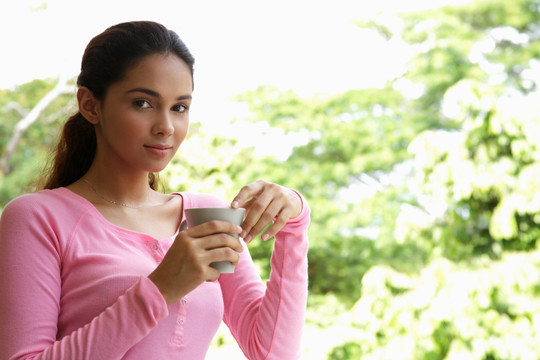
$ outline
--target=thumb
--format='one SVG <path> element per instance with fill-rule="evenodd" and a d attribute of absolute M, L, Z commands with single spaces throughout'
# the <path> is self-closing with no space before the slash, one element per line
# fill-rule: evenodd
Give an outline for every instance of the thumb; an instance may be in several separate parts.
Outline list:
<path fill-rule="evenodd" d="M 231 207 L 234 208 L 245 207 L 246 203 L 250 199 L 258 195 L 262 188 L 262 184 L 259 182 L 255 182 L 244 186 L 236 196 L 231 203 Z"/>

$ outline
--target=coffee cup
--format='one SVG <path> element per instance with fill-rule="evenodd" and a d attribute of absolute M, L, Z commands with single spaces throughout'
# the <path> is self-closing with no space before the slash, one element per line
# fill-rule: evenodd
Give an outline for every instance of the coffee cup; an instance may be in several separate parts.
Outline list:
<path fill-rule="evenodd" d="M 245 212 L 245 208 L 237 208 L 237 209 L 221 207 L 216 207 L 212 208 L 194 208 L 184 209 L 187 225 L 188 227 L 192 227 L 214 220 L 227 221 L 240 226 L 243 220 Z M 220 273 L 234 273 L 234 265 L 228 261 L 211 262 L 210 266 L 220 271 Z M 238 238 L 238 234 L 230 234 L 233 236 Z"/>

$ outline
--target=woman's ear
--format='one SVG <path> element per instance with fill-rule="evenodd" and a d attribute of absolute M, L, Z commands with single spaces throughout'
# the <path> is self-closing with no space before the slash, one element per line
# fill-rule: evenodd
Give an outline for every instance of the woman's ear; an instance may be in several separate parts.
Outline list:
<path fill-rule="evenodd" d="M 95 125 L 99 123 L 100 120 L 99 103 L 95 97 L 91 90 L 86 87 L 80 87 L 77 92 L 77 97 L 79 108 L 80 113 L 91 123 Z"/>

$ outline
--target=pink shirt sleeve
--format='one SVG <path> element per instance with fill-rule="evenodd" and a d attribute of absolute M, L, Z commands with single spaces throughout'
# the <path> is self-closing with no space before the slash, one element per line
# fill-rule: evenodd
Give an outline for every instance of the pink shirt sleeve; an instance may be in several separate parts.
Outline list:
<path fill-rule="evenodd" d="M 310 210 L 305 200 L 299 194 L 303 203 L 302 213 L 297 217 L 289 220 L 287 224 L 275 237 L 273 254 L 271 260 L 271 273 L 266 288 L 262 282 L 255 267 L 245 251 L 240 255 L 244 257 L 242 266 L 237 266 L 234 274 L 221 276 L 220 281 L 222 289 L 225 307 L 224 319 L 245 355 L 251 360 L 264 359 L 300 359 L 300 347 L 305 318 L 307 295 L 307 259 L 308 243 L 307 230 L 310 220 Z"/>
<path fill-rule="evenodd" d="M 31 201 L 32 197 L 25 196 L 12 202 L 4 209 L 0 222 L 0 289 L 9 293 L 0 295 L 0 359 L 120 359 L 131 347 L 142 339 L 168 312 L 166 303 L 156 287 L 149 279 L 142 277 L 123 295 L 111 306 L 85 326 L 64 337 L 60 341 L 56 341 L 57 326 L 61 289 L 60 273 L 61 273 L 62 246 L 59 242 L 57 220 L 47 217 L 47 212 L 42 211 Z"/>

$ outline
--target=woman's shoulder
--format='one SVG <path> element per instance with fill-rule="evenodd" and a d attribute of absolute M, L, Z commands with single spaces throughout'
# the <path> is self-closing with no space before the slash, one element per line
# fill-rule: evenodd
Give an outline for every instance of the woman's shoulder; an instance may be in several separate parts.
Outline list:
<path fill-rule="evenodd" d="M 44 207 L 47 203 L 51 201 L 51 197 L 50 190 L 44 190 L 34 193 L 29 193 L 23 194 L 9 201 L 5 207 L 3 212 L 12 211 L 30 211 L 40 207 Z"/>
<path fill-rule="evenodd" d="M 179 194 L 181 195 L 184 201 L 184 208 L 203 207 L 227 207 L 230 205 L 226 201 L 215 195 L 207 193 L 182 192 L 181 192 Z"/>
<path fill-rule="evenodd" d="M 63 216 L 79 212 L 77 209 L 82 210 L 86 208 L 84 202 L 78 201 L 75 195 L 65 188 L 60 188 L 51 190 L 42 190 L 38 192 L 23 194 L 11 200 L 4 208 L 2 212 L 2 217 L 5 214 L 13 214 L 30 216 L 38 214 L 54 214 Z"/>

